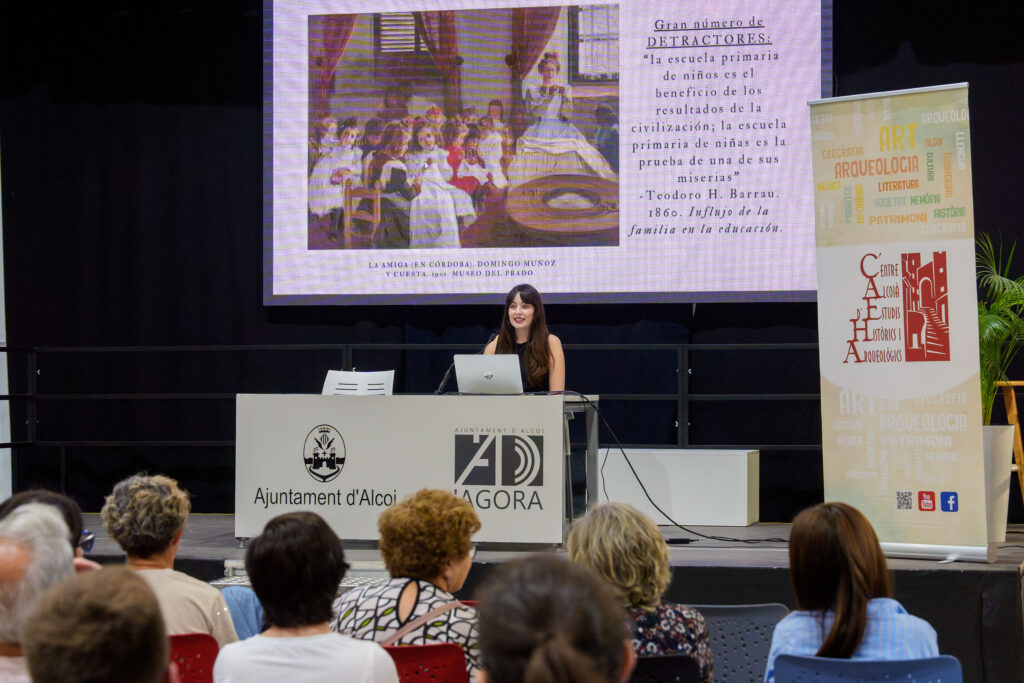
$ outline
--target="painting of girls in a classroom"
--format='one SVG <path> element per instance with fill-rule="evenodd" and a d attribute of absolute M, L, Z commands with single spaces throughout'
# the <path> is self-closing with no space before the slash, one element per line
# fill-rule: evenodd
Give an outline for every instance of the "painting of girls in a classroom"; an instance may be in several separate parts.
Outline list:
<path fill-rule="evenodd" d="M 617 246 L 619 242 L 619 5 L 574 5 L 547 7 L 309 16 L 308 249 L 380 249 Z"/>

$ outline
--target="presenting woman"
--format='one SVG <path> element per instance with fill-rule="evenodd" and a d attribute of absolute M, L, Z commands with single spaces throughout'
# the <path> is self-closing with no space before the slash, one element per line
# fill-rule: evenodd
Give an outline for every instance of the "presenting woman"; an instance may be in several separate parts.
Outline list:
<path fill-rule="evenodd" d="M 565 390 L 565 361 L 561 343 L 558 337 L 548 332 L 543 305 L 539 294 L 535 288 L 528 284 L 519 284 L 506 295 L 505 311 L 498 336 L 485 349 L 484 354 L 500 354 L 517 353 L 519 359 L 525 392 L 549 391 L 556 392 Z"/>

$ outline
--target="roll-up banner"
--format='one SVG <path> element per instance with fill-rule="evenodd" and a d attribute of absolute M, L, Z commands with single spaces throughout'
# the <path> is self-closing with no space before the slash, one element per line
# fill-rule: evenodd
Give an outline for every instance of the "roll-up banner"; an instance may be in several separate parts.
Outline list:
<path fill-rule="evenodd" d="M 986 561 L 988 544 L 980 401 L 977 310 L 967 83 L 815 101 L 810 103 L 815 201 L 824 486 L 825 499 L 848 502 L 868 515 L 888 555 L 948 557 Z"/>

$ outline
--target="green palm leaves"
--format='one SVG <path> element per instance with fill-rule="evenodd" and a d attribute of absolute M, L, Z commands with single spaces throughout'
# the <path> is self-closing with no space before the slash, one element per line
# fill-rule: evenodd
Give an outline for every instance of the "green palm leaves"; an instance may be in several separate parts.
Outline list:
<path fill-rule="evenodd" d="M 1001 245 L 997 248 L 988 234 L 980 233 L 976 240 L 977 247 L 976 262 L 978 283 L 984 294 L 978 305 L 981 393 L 983 424 L 989 424 L 997 389 L 996 383 L 1007 379 L 1007 371 L 1024 341 L 1024 276 L 1012 280 L 1009 274 L 1015 248 L 1015 241 L 1005 253 Z"/>

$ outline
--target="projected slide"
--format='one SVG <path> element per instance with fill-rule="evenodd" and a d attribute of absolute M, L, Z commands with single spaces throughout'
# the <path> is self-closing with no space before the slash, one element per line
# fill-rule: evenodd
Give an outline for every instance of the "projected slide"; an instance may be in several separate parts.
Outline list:
<path fill-rule="evenodd" d="M 828 61 L 822 54 L 821 0 L 795 0 L 785 3 L 732 0 L 703 5 L 644 2 L 555 5 L 532 2 L 457 1 L 425 7 L 401 0 L 290 2 L 268 4 L 266 14 L 264 302 L 271 304 L 490 302 L 519 282 L 530 281 L 551 301 L 696 301 L 812 298 L 815 285 L 808 100 L 820 98 Z"/>

